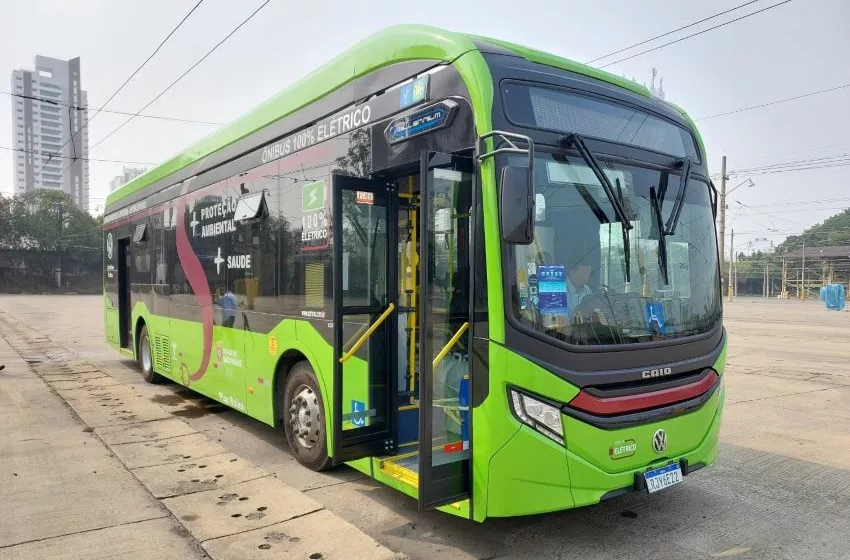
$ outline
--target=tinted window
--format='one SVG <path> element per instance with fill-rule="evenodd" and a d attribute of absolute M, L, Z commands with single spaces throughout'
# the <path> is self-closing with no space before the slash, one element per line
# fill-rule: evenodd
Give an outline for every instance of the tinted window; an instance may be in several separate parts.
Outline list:
<path fill-rule="evenodd" d="M 578 133 L 585 136 L 630 145 L 679 157 L 689 156 L 699 162 L 699 155 L 693 138 L 687 130 L 668 121 L 631 107 L 607 102 L 597 98 L 580 95 L 562 90 L 516 84 L 507 84 L 502 87 L 507 117 L 516 124 L 566 133 Z"/>
<path fill-rule="evenodd" d="M 227 269 L 227 286 L 218 291 L 229 289 L 235 293 L 241 310 L 265 313 L 278 313 L 276 263 L 278 236 L 278 221 L 276 217 L 278 194 L 278 162 L 270 162 L 228 180 L 228 194 L 236 200 L 233 217 L 235 232 L 227 237 L 227 253 L 225 265 Z M 239 215 L 248 217 L 248 221 L 236 221 Z"/>
<path fill-rule="evenodd" d="M 535 190 L 537 196 L 535 238 L 531 245 L 509 245 L 508 284 L 514 316 L 527 328 L 568 343 L 579 345 L 624 344 L 685 337 L 708 332 L 718 324 L 721 314 L 716 241 L 708 185 L 700 180 L 690 179 L 683 200 L 683 208 L 674 234 L 662 235 L 654 201 L 660 196 L 658 211 L 665 223 L 681 187 L 681 175 L 634 166 L 601 161 L 602 167 L 623 202 L 632 227 L 625 232 L 614 216 L 614 210 L 592 170 L 582 160 L 558 154 L 539 153 L 535 158 Z M 523 165 L 525 156 L 510 156 L 510 164 Z M 662 249 L 666 258 L 666 279 L 662 265 Z"/>

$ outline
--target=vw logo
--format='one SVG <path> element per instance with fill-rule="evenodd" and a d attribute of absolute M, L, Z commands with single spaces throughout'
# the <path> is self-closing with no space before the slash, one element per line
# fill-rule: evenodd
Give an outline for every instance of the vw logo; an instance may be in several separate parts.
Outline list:
<path fill-rule="evenodd" d="M 656 453 L 661 453 L 665 451 L 667 447 L 667 436 L 665 430 L 659 428 L 654 434 L 652 440 L 652 447 Z"/>

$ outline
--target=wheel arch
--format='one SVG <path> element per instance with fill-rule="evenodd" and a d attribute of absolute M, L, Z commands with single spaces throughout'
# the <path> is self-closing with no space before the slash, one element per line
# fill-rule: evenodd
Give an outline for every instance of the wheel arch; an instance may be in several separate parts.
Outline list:
<path fill-rule="evenodd" d="M 317 362 L 312 354 L 304 348 L 293 346 L 283 351 L 276 364 L 272 387 L 273 393 L 273 418 L 275 427 L 280 427 L 281 416 L 282 412 L 280 408 L 286 380 L 294 365 L 304 360 L 312 367 L 322 394 L 323 411 L 326 419 L 330 417 L 330 404 L 328 392 L 328 385 Z"/>

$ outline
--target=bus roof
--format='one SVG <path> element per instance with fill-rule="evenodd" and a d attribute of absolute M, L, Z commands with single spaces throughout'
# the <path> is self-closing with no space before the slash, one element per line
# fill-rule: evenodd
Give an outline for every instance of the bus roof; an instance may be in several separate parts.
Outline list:
<path fill-rule="evenodd" d="M 277 120 L 286 116 L 312 103 L 361 76 L 380 68 L 396 63 L 413 60 L 433 60 L 437 62 L 451 63 L 465 53 L 479 49 L 476 44 L 488 43 L 510 51 L 530 61 L 579 73 L 619 86 L 646 97 L 651 95 L 645 87 L 610 73 L 554 55 L 495 39 L 453 32 L 423 25 L 397 25 L 385 29 L 365 39 L 239 118 L 202 139 L 187 149 L 109 194 L 107 201 L 107 207 L 159 180 L 204 158 Z"/>

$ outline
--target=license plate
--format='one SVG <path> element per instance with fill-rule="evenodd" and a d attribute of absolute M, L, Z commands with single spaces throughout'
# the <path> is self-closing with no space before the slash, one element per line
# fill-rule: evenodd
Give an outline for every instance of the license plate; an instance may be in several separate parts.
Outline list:
<path fill-rule="evenodd" d="M 683 478 L 680 466 L 677 462 L 660 468 L 647 471 L 644 475 L 648 492 L 653 493 L 683 482 Z"/>

